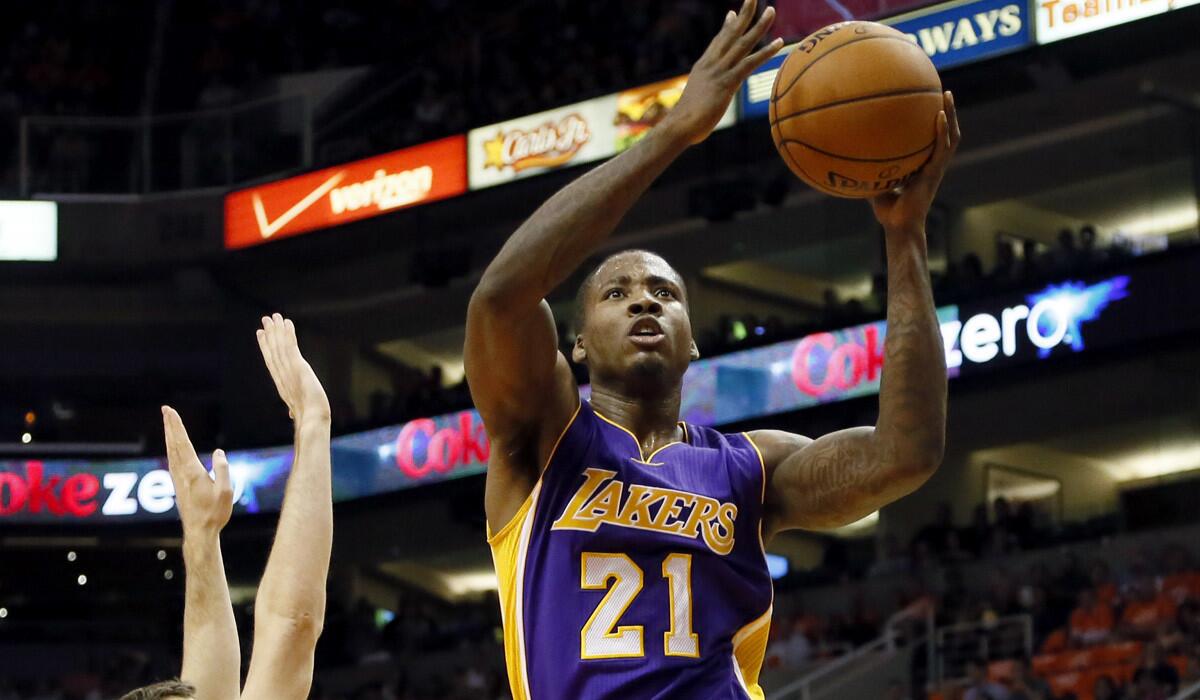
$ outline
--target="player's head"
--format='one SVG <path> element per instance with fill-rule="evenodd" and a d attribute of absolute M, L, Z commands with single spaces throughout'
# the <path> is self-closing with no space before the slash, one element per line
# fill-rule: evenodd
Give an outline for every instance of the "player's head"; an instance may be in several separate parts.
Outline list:
<path fill-rule="evenodd" d="M 659 255 L 643 250 L 628 250 L 611 255 L 599 264 L 584 280 L 577 294 L 577 335 L 572 354 L 574 361 L 587 364 L 593 382 L 621 383 L 631 379 L 638 380 L 635 385 L 651 389 L 678 381 L 691 361 L 699 356 L 692 335 L 686 288 L 681 275 Z"/>
<path fill-rule="evenodd" d="M 190 684 L 179 680 L 169 680 L 134 690 L 121 697 L 120 700 L 196 700 L 196 688 Z"/>

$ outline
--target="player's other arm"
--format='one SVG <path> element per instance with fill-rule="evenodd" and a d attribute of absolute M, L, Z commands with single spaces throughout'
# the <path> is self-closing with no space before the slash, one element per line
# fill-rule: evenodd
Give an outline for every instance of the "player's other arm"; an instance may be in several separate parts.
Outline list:
<path fill-rule="evenodd" d="M 579 400 L 566 360 L 558 353 L 553 316 L 543 298 L 599 247 L 645 190 L 687 146 L 706 137 L 721 119 L 741 82 L 782 47 L 779 40 L 753 52 L 775 17 L 771 7 L 755 22 L 756 0 L 746 0 L 739 13 L 729 12 L 721 29 L 693 69 L 683 96 L 670 114 L 635 147 L 581 177 L 549 199 L 508 240 L 486 270 L 470 300 L 463 359 L 474 403 L 484 419 L 493 447 L 485 500 L 489 521 L 495 528 L 507 523 L 525 499 L 539 475 L 530 470 L 540 468 L 541 445 L 554 439 Z"/>
<path fill-rule="evenodd" d="M 763 453 L 768 475 L 765 529 L 770 533 L 789 528 L 826 529 L 848 524 L 915 490 L 933 474 L 941 462 L 944 448 L 947 396 L 944 351 L 929 280 L 924 222 L 951 156 L 959 145 L 960 133 L 951 96 L 946 94 L 944 112 L 937 117 L 938 146 L 930 161 L 900 194 L 890 193 L 871 202 L 885 233 L 888 270 L 887 332 L 877 425 L 847 429 L 813 440 L 775 431 L 759 431 L 753 435 Z"/>
<path fill-rule="evenodd" d="M 312 680 L 315 647 L 323 627 L 332 539 L 331 463 L 330 444 L 330 406 L 324 390 L 308 362 L 300 355 L 293 323 L 277 314 L 263 320 L 263 329 L 257 332 L 259 346 L 270 374 L 293 419 L 295 430 L 295 455 L 274 543 L 256 596 L 254 641 L 244 696 L 255 699 L 301 700 L 308 696 Z"/>
<path fill-rule="evenodd" d="M 240 696 L 240 657 L 238 635 L 224 569 L 219 536 L 231 516 L 233 496 L 228 461 L 220 449 L 213 454 L 213 478 L 209 477 L 194 449 L 179 415 L 165 405 L 162 409 L 169 471 L 175 488 L 177 506 L 183 526 L 183 552 L 186 570 L 183 657 L 180 678 L 196 687 L 206 700 L 234 700 Z"/>

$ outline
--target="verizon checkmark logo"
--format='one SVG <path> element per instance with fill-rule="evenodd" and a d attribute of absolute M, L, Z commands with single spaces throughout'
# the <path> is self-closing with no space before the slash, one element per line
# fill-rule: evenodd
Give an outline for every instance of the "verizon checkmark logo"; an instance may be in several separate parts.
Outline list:
<path fill-rule="evenodd" d="M 253 194 L 252 201 L 255 216 L 259 231 L 263 239 L 268 239 L 278 232 L 332 190 L 347 175 L 344 170 L 335 174 L 305 196 L 272 222 L 268 220 L 263 201 L 257 192 Z"/>

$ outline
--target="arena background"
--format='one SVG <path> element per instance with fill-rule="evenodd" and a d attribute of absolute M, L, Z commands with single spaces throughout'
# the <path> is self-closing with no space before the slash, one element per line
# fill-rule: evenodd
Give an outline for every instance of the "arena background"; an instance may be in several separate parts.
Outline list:
<path fill-rule="evenodd" d="M 104 699 L 179 671 L 183 586 L 180 533 L 164 463 L 158 405 L 178 406 L 199 449 L 229 449 L 239 502 L 223 541 L 239 622 L 248 623 L 289 464 L 290 426 L 259 359 L 252 332 L 263 312 L 291 315 L 334 405 L 335 548 L 314 699 L 507 698 L 482 496 L 487 440 L 463 385 L 461 351 L 466 298 L 507 235 L 551 193 L 592 164 L 626 149 L 673 104 L 690 68 L 728 8 L 694 0 L 379 3 L 354 9 L 325 3 L 53 0 L 0 7 L 0 195 L 0 411 L 0 700 Z M 1046 679 L 1045 698 L 1190 698 L 1200 675 L 1200 236 L 1200 11 L 1195 0 L 778 0 L 777 33 L 790 40 L 845 17 L 883 20 L 913 36 L 954 91 L 965 137 L 928 224 L 930 259 L 951 379 L 947 458 L 921 491 L 837 533 L 784 533 L 771 544 L 777 602 L 763 684 L 770 699 L 943 697 L 1042 697 L 1027 674 Z M 674 164 L 624 222 L 610 247 L 651 247 L 685 274 L 702 360 L 686 378 L 685 419 L 729 429 L 772 426 L 812 435 L 874 421 L 886 285 L 881 234 L 865 204 L 821 196 L 796 181 L 774 151 L 766 126 L 765 97 L 778 59 L 748 81 L 716 134 Z M 575 278 L 551 302 L 559 319 L 570 319 Z M 1105 695 L 1105 677 L 1127 694 Z"/>

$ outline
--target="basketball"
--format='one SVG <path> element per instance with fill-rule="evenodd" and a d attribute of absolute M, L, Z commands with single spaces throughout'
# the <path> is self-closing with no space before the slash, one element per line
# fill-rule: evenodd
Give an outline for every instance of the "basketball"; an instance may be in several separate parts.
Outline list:
<path fill-rule="evenodd" d="M 830 25 L 806 37 L 785 60 L 774 81 L 769 108 L 771 134 L 778 150 L 790 169 L 801 179 L 821 192 L 840 197 L 867 198 L 901 187 L 934 151 L 937 113 L 943 108 L 942 83 L 926 52 L 895 29 L 874 22 L 852 21 Z"/>

